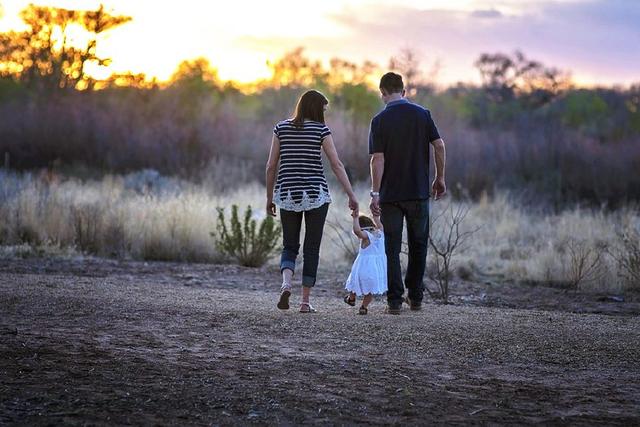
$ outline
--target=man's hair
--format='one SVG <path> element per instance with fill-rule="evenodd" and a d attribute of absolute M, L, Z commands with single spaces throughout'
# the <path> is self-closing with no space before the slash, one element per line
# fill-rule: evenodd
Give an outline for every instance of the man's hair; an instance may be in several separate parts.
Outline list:
<path fill-rule="evenodd" d="M 381 91 L 388 95 L 394 93 L 400 93 L 404 88 L 403 80 L 401 75 L 392 72 L 388 72 L 382 76 L 379 87 Z"/>

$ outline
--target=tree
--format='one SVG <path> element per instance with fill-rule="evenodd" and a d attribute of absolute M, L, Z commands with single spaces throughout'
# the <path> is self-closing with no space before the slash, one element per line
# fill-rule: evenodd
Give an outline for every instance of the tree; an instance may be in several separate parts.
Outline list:
<path fill-rule="evenodd" d="M 401 49 L 399 54 L 390 58 L 389 65 L 390 69 L 397 72 L 403 76 L 403 80 L 406 92 L 408 97 L 415 97 L 420 92 L 432 92 L 435 85 L 435 81 L 440 68 L 440 61 L 435 61 L 432 65 L 430 70 L 426 73 L 420 68 L 420 58 L 416 52 L 409 48 Z"/>
<path fill-rule="evenodd" d="M 338 58 L 332 58 L 330 61 L 330 73 L 328 73 L 328 81 L 332 88 L 336 88 L 345 84 L 358 85 L 367 85 L 372 75 L 378 70 L 378 66 L 374 63 L 370 61 L 364 61 L 361 66 L 349 61 Z"/>
<path fill-rule="evenodd" d="M 484 89 L 493 101 L 498 102 L 510 101 L 518 97 L 534 108 L 544 105 L 554 99 L 564 90 L 569 87 L 570 80 L 567 74 L 555 68 L 544 66 L 541 62 L 528 59 L 521 51 L 516 51 L 513 56 L 501 53 L 491 54 L 482 54 L 474 64 L 481 74 Z"/>
<path fill-rule="evenodd" d="M 327 74 L 320 61 L 314 61 L 304 56 L 304 47 L 299 47 L 286 53 L 279 59 L 275 62 L 268 62 L 272 72 L 271 84 L 275 87 L 287 86 L 300 87 L 307 87 L 316 86 L 320 84 L 324 86 L 327 79 Z"/>
<path fill-rule="evenodd" d="M 218 83 L 218 77 L 217 70 L 211 66 L 209 60 L 203 57 L 199 57 L 192 60 L 186 60 L 181 62 L 176 70 L 171 77 L 172 84 L 180 86 L 187 86 L 196 89 L 203 89 L 216 87 Z"/>
<path fill-rule="evenodd" d="M 72 10 L 30 4 L 19 15 L 28 27 L 23 31 L 12 31 L 0 34 L 0 77 L 11 77 L 27 86 L 49 91 L 63 89 L 92 89 L 96 81 L 86 74 L 86 65 L 108 66 L 110 62 L 110 58 L 102 58 L 97 55 L 97 42 L 100 35 L 131 20 L 128 16 L 115 16 L 106 12 L 103 5 L 93 11 Z M 77 27 L 81 28 L 87 37 L 84 41 L 72 40 L 71 34 Z"/>

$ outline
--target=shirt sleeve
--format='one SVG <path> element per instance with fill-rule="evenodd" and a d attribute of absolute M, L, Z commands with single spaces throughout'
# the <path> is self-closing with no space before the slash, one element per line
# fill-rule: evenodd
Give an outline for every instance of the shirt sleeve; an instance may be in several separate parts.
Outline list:
<path fill-rule="evenodd" d="M 277 123 L 274 128 L 273 131 L 273 132 L 277 137 L 281 136 L 279 134 L 280 130 L 279 123 Z"/>
<path fill-rule="evenodd" d="M 429 111 L 427 111 L 426 131 L 428 139 L 428 142 L 431 142 L 440 138 L 442 138 L 441 137 L 437 128 L 433 120 Z"/>
<path fill-rule="evenodd" d="M 321 132 L 321 139 L 324 139 L 326 136 L 331 135 L 331 130 L 326 126 L 325 125 Z"/>
<path fill-rule="evenodd" d="M 380 132 L 378 128 L 378 124 L 375 118 L 371 122 L 369 134 L 369 154 L 379 153 L 383 153 L 385 150 L 385 146 L 384 141 Z"/>

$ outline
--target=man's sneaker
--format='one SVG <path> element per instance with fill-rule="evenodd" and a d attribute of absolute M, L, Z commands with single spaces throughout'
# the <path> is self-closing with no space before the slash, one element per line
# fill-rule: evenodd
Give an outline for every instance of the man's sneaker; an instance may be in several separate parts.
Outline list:
<path fill-rule="evenodd" d="M 401 304 L 400 306 L 396 306 L 388 305 L 385 311 L 385 313 L 393 315 L 398 315 L 401 313 L 402 309 Z"/>
<path fill-rule="evenodd" d="M 410 306 L 410 310 L 414 311 L 418 311 L 421 310 L 422 306 L 422 302 L 416 301 L 412 301 L 408 296 L 405 300 L 406 303 Z"/>

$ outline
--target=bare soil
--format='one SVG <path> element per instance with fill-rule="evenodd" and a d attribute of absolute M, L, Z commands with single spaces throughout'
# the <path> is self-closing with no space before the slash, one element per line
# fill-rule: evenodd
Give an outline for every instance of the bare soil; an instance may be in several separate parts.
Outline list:
<path fill-rule="evenodd" d="M 341 301 L 345 272 L 322 271 L 312 300 L 319 313 L 299 314 L 295 304 L 288 312 L 277 311 L 278 273 L 273 268 L 253 269 L 224 265 L 124 262 L 94 259 L 32 260 L 0 260 L 0 425 L 260 425 L 337 424 L 483 424 L 640 425 L 640 305 L 637 298 L 567 292 L 558 289 L 479 282 L 454 284 L 453 304 L 443 305 L 427 301 L 421 312 L 404 311 L 400 316 L 384 315 L 384 300 L 375 301 L 366 317 Z"/>

